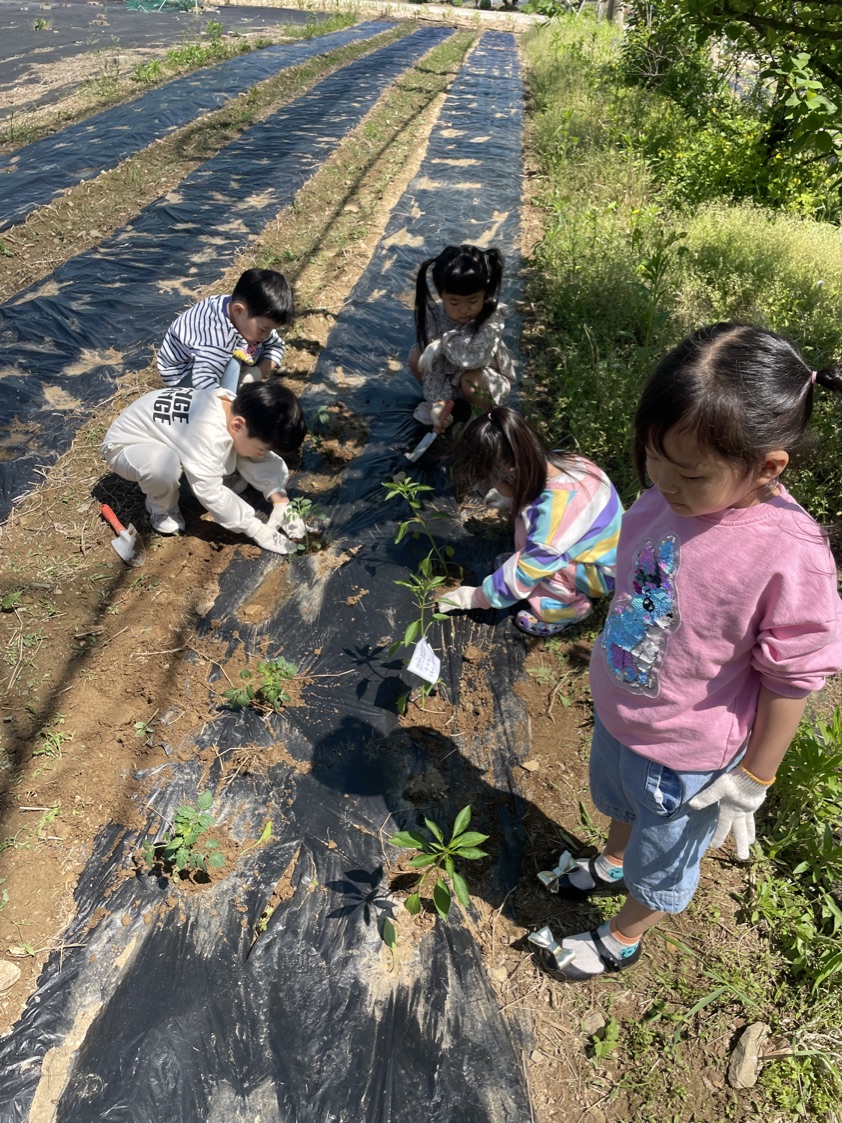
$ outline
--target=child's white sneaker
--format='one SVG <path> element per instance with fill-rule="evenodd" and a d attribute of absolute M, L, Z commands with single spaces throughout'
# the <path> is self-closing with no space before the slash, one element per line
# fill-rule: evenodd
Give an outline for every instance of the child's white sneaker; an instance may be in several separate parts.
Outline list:
<path fill-rule="evenodd" d="M 146 508 L 153 530 L 160 534 L 169 535 L 179 533 L 185 530 L 185 521 L 177 505 L 165 512 L 155 512 L 151 510 L 147 499 Z"/>

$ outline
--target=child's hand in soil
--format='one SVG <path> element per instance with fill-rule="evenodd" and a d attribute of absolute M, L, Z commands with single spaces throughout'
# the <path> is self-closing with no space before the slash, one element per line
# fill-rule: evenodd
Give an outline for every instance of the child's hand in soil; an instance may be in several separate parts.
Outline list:
<path fill-rule="evenodd" d="M 477 587 L 465 586 L 460 586 L 445 594 L 437 603 L 437 611 L 441 613 L 451 613 L 457 611 L 462 611 L 477 607 L 476 600 Z"/>

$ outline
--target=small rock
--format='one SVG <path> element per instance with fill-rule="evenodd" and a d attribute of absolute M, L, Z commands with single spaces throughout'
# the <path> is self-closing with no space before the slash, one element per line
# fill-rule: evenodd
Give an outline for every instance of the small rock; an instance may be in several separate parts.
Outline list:
<path fill-rule="evenodd" d="M 596 1034 L 606 1026 L 607 1021 L 603 1013 L 599 1010 L 595 1009 L 584 1016 L 581 1023 L 581 1030 L 586 1036 L 591 1037 Z"/>
<path fill-rule="evenodd" d="M 11 963 L 6 960 L 0 960 L 0 993 L 4 993 L 17 983 L 21 976 L 21 969 L 15 964 Z"/>
<path fill-rule="evenodd" d="M 490 973 L 492 978 L 499 983 L 505 983 L 508 979 L 508 973 L 505 967 L 500 966 L 492 969 Z"/>
<path fill-rule="evenodd" d="M 737 1089 L 746 1089 L 754 1086 L 757 1079 L 758 1060 L 764 1043 L 772 1030 L 766 1023 L 756 1022 L 745 1028 L 730 1058 L 727 1076 L 730 1087 Z"/>
<path fill-rule="evenodd" d="M 526 761 L 522 762 L 521 767 L 525 770 L 529 772 L 534 772 L 538 770 L 540 766 L 538 760 L 531 759 Z"/>

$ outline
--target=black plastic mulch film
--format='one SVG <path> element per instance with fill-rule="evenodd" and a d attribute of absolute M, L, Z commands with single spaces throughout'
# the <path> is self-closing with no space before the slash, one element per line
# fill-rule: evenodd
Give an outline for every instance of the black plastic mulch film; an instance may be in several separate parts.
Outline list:
<path fill-rule="evenodd" d="M 144 208 L 136 219 L 91 250 L 72 259 L 0 308 L 0 518 L 7 516 L 13 498 L 32 487 L 37 466 L 51 463 L 67 448 L 79 424 L 112 392 L 115 374 L 145 367 L 173 319 L 232 262 L 249 235 L 256 235 L 293 197 L 372 107 L 387 86 L 428 51 L 453 33 L 449 28 L 422 29 L 349 64 L 243 134 L 183 180 L 172 192 Z"/>
<path fill-rule="evenodd" d="M 0 157 L 0 231 L 23 220 L 36 207 L 46 203 L 81 180 L 92 178 L 205 113 L 218 108 L 253 85 L 314 57 L 376 35 L 392 25 L 381 22 L 367 22 L 311 40 L 265 48 L 192 73 L 154 89 L 130 102 L 104 111 L 11 154 Z"/>
<path fill-rule="evenodd" d="M 501 613 L 477 613 L 438 624 L 430 639 L 443 659 L 443 694 L 457 704 L 449 735 L 398 725 L 396 702 L 413 678 L 387 650 L 412 616 L 407 592 L 393 581 L 407 575 L 424 552 L 421 541 L 394 545 L 395 524 L 408 513 L 396 503 L 384 507 L 382 481 L 408 466 L 402 454 L 422 435 L 410 416 L 418 396 L 402 363 L 411 339 L 411 290 L 417 263 L 449 242 L 465 240 L 501 246 L 513 271 L 517 264 L 522 92 L 512 36 L 485 32 L 450 88 L 421 167 L 390 219 L 386 234 L 331 333 L 307 405 L 340 399 L 367 422 L 368 442 L 324 503 L 330 515 L 330 556 L 238 558 L 223 576 L 219 597 L 199 628 L 252 651 L 261 638 L 311 676 L 300 705 L 265 720 L 251 711 L 221 714 L 200 737 L 223 757 L 241 746 L 256 748 L 281 740 L 295 764 L 275 765 L 263 776 L 236 776 L 224 784 L 216 763 L 211 774 L 215 814 L 236 839 L 255 839 L 268 818 L 274 827 L 270 843 L 249 852 L 221 883 L 168 909 L 166 888 L 151 876 L 127 876 L 138 841 L 200 790 L 201 766 L 174 760 L 144 777 L 151 792 L 146 830 L 136 835 L 115 824 L 102 834 L 77 888 L 77 915 L 64 937 L 65 951 L 51 957 L 21 1020 L 0 1048 L 0 1121 L 193 1123 L 525 1123 L 531 1116 L 521 1061 L 523 1044 L 490 990 L 469 921 L 459 911 L 401 952 L 394 972 L 381 938 L 382 920 L 401 907 L 384 874 L 384 838 L 395 826 L 410 827 L 425 813 L 449 822 L 460 805 L 472 803 L 475 827 L 494 837 L 494 878 L 488 901 L 497 908 L 518 877 L 523 805 L 511 789 L 510 770 L 527 748 L 526 722 L 511 688 L 525 649 Z M 443 536 L 457 545 L 456 560 L 484 576 L 500 543 L 469 536 L 458 521 L 443 469 L 430 457 L 409 468 L 414 477 L 435 485 L 438 506 L 455 514 Z M 291 566 L 290 595 L 259 629 L 247 623 L 247 603 L 283 566 Z M 487 728 L 480 733 L 462 718 L 483 683 Z M 260 918 L 282 876 L 289 887 L 261 932 Z M 298 476 L 300 491 L 325 466 L 315 457 Z M 206 691 L 198 665 L 190 689 Z M 471 664 L 461 658 L 467 643 L 473 644 Z"/>

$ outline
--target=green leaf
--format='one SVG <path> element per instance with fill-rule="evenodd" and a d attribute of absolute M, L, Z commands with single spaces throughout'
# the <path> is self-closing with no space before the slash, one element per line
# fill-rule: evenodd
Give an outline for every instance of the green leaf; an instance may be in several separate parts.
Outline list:
<path fill-rule="evenodd" d="M 469 804 L 458 813 L 454 822 L 452 838 L 454 839 L 465 831 L 471 820 L 472 810 Z"/>
<path fill-rule="evenodd" d="M 213 799 L 212 792 L 207 791 L 198 797 L 197 805 L 200 811 L 206 811 L 212 805 Z"/>
<path fill-rule="evenodd" d="M 215 851 L 209 855 L 209 866 L 216 869 L 221 868 L 225 865 L 225 857 L 220 851 Z"/>
<path fill-rule="evenodd" d="M 447 919 L 451 903 L 451 894 L 449 889 L 444 881 L 438 880 L 434 888 L 433 895 L 433 902 L 437 912 L 443 921 Z"/>
<path fill-rule="evenodd" d="M 487 852 L 475 847 L 458 847 L 454 849 L 454 853 L 461 858 L 470 860 L 479 859 L 488 856 Z"/>
<path fill-rule="evenodd" d="M 414 892 L 406 899 L 405 906 L 408 912 L 412 915 L 416 915 L 420 912 L 422 907 L 420 895 L 418 892 Z"/>
<path fill-rule="evenodd" d="M 453 886 L 457 899 L 462 906 L 467 908 L 470 904 L 470 896 L 466 880 L 460 873 L 454 872 L 451 876 Z"/>
<path fill-rule="evenodd" d="M 408 864 L 414 868 L 423 868 L 432 865 L 436 863 L 436 855 L 425 853 L 417 855 L 410 860 Z"/>
<path fill-rule="evenodd" d="M 455 874 L 455 866 L 452 858 L 446 854 L 444 862 L 445 869 L 448 875 L 452 878 Z"/>
<path fill-rule="evenodd" d="M 433 821 L 425 817 L 424 821 L 426 826 L 440 843 L 444 843 L 444 838 L 443 833 L 437 824 Z"/>
<path fill-rule="evenodd" d="M 479 845 L 488 840 L 488 835 L 477 832 L 468 831 L 462 834 L 457 838 L 455 837 L 451 840 L 451 844 L 460 847 L 470 847 Z"/>
<path fill-rule="evenodd" d="M 397 934 L 394 925 L 388 917 L 383 919 L 381 934 L 383 941 L 393 954 L 397 944 Z"/>
<path fill-rule="evenodd" d="M 406 629 L 403 642 L 405 646 L 409 646 L 416 638 L 420 630 L 420 620 L 414 620 Z"/>
<path fill-rule="evenodd" d="M 388 842 L 395 846 L 402 848 L 424 849 L 427 844 L 427 839 L 417 831 L 401 831 L 388 838 Z"/>

